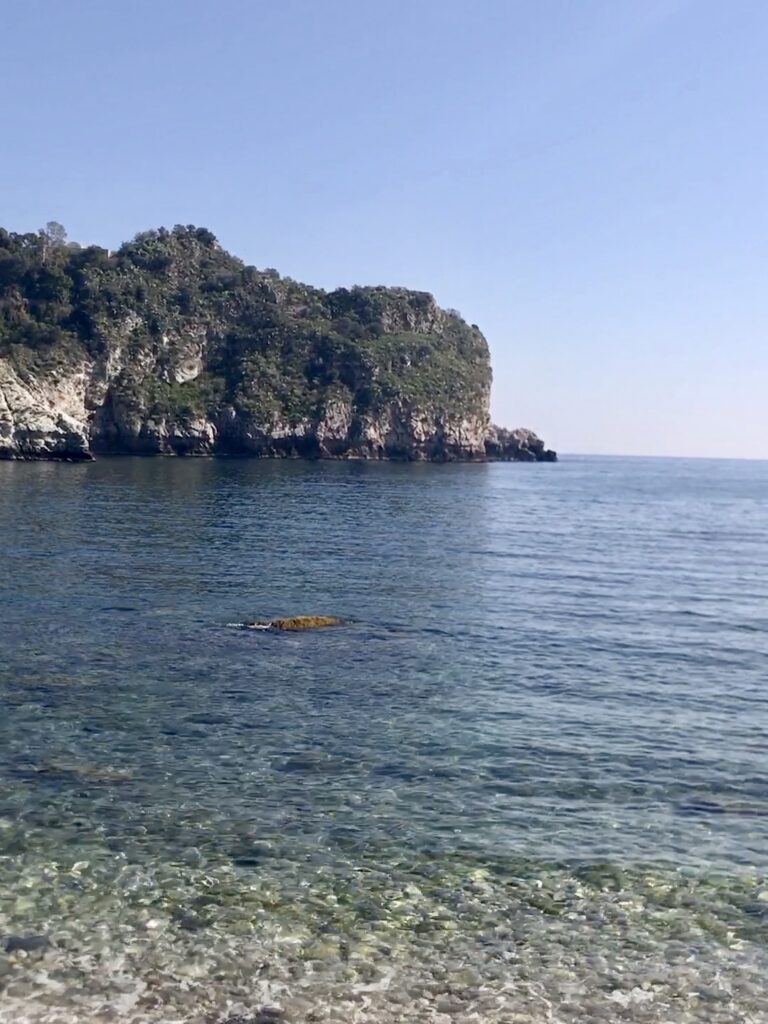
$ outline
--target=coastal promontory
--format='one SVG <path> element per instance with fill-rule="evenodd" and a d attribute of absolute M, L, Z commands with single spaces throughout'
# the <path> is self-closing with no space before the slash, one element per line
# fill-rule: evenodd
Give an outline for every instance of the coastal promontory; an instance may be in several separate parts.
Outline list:
<path fill-rule="evenodd" d="M 477 326 L 467 324 L 456 311 L 441 309 L 429 293 L 386 287 L 357 287 L 325 291 L 299 283 L 272 270 L 249 267 L 223 249 L 209 230 L 189 226 L 143 232 L 116 251 L 68 243 L 63 228 L 53 223 L 41 231 L 22 235 L 0 229 L 0 458 L 78 460 L 104 454 L 232 455 L 419 460 L 552 460 L 556 457 L 531 430 L 501 430 L 490 423 L 489 402 L 492 373 L 487 342 Z"/>

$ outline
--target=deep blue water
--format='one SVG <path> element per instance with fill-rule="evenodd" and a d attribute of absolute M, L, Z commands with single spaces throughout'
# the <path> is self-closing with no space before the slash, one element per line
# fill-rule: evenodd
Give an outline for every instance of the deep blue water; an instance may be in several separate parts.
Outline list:
<path fill-rule="evenodd" d="M 0 464 L 0 934 L 47 934 L 48 949 L 0 957 L 0 1021 L 54 1024 L 101 1020 L 204 1022 L 274 1004 L 293 1021 L 728 1021 L 768 1021 L 763 977 L 768 961 L 768 462 L 571 458 L 556 465 L 442 466 L 109 458 L 88 465 Z M 324 612 L 350 620 L 341 628 L 296 636 L 238 630 L 244 619 Z"/>

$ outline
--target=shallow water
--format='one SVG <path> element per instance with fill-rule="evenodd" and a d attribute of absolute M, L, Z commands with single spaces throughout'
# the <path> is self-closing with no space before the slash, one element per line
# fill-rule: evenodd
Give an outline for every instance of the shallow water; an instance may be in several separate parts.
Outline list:
<path fill-rule="evenodd" d="M 275 1006 L 291 1021 L 535 1024 L 542 1022 L 765 1022 L 768 1016 L 768 463 L 573 458 L 556 465 L 420 466 L 116 459 L 86 465 L 0 464 L 0 936 L 47 935 L 47 947 L 0 954 L 0 1023 L 43 1024 L 120 1021 L 205 1024 Z M 314 612 L 345 616 L 345 627 L 289 636 L 232 627 L 245 619 Z"/>

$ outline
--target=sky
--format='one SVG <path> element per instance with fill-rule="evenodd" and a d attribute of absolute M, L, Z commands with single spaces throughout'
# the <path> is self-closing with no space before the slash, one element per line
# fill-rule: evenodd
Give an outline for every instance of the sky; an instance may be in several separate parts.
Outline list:
<path fill-rule="evenodd" d="M 560 452 L 768 457 L 768 58 L 768 4 L 763 0 L 254 0 L 5 0 L 0 19 L 0 226 L 23 232 L 57 219 L 74 240 L 114 247 L 140 230 L 179 223 L 205 226 L 243 260 L 324 287 L 387 283 L 425 290 L 481 327 L 490 344 L 494 369 L 492 415 L 501 425 L 532 427 Z"/>

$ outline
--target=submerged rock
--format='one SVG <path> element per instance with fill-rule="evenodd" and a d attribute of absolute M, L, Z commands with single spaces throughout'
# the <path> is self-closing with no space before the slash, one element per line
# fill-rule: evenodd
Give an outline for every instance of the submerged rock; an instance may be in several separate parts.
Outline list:
<path fill-rule="evenodd" d="M 298 616 L 272 619 L 272 620 L 257 621 L 245 624 L 245 628 L 261 630 L 292 631 L 297 631 L 343 625 L 343 620 L 335 616 L 309 615 L 300 615 Z"/>
<path fill-rule="evenodd" d="M 112 766 L 87 763 L 75 762 L 59 758 L 52 758 L 34 766 L 33 770 L 38 774 L 50 774 L 68 776 L 82 780 L 104 783 L 115 783 L 129 781 L 132 777 L 132 773 L 127 769 L 117 768 Z"/>
<path fill-rule="evenodd" d="M 192 932 L 204 930 L 211 924 L 213 919 L 179 907 L 174 909 L 171 914 L 172 920 L 183 930 Z"/>
<path fill-rule="evenodd" d="M 285 1019 L 283 1012 L 275 1008 L 265 1007 L 256 1012 L 254 1015 L 229 1017 L 220 1024 L 278 1024 Z"/>
<path fill-rule="evenodd" d="M 49 938 L 45 935 L 37 934 L 31 935 L 11 935 L 6 938 L 4 946 L 5 952 L 9 954 L 17 952 L 32 952 L 46 949 L 50 944 Z"/>

